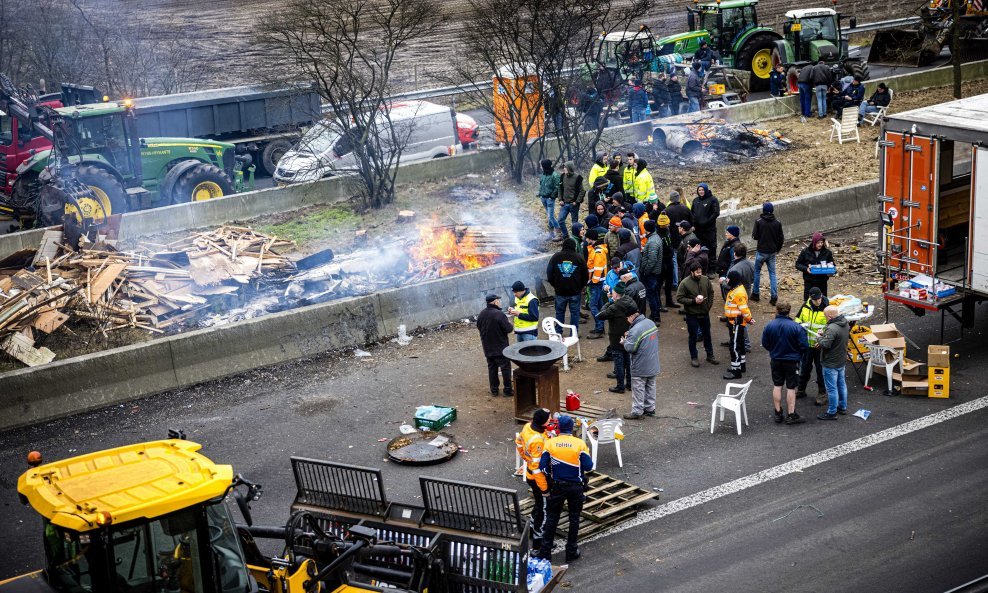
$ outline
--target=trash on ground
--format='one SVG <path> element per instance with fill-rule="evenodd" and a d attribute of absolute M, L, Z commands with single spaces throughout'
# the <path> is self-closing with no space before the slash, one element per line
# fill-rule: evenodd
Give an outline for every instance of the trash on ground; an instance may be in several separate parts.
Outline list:
<path fill-rule="evenodd" d="M 860 409 L 854 413 L 853 416 L 858 417 L 864 420 L 868 419 L 871 413 L 871 411 L 863 409 Z"/>

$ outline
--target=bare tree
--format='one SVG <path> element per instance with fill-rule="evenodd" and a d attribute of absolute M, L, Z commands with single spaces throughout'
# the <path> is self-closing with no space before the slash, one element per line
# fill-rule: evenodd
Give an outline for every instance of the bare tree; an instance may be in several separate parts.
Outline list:
<path fill-rule="evenodd" d="M 463 59 L 458 62 L 450 81 L 470 91 L 471 98 L 494 116 L 496 123 L 510 130 L 504 145 L 512 177 L 520 182 L 533 148 L 539 157 L 544 153 L 547 141 L 557 142 L 561 155 L 568 160 L 586 161 L 599 142 L 601 133 L 617 106 L 621 81 L 616 72 L 602 67 L 598 61 L 596 40 L 600 31 L 627 29 L 647 13 L 652 0 L 635 0 L 630 4 L 607 0 L 468 0 L 474 21 L 465 34 Z M 537 75 L 539 83 L 522 95 L 522 88 L 512 86 L 512 77 Z M 494 94 L 469 83 L 489 78 L 493 71 L 495 84 Z M 510 94 L 509 99 L 498 108 L 495 93 Z M 543 127 L 553 130 L 554 140 L 538 133 Z"/>
<path fill-rule="evenodd" d="M 357 191 L 368 206 L 376 207 L 393 202 L 397 170 L 408 135 L 407 127 L 392 125 L 392 106 L 387 98 L 395 92 L 392 75 L 396 57 L 413 41 L 422 38 L 444 18 L 435 0 L 290 0 L 272 21 L 263 26 L 258 39 L 267 51 L 281 58 L 280 83 L 288 76 L 316 81 L 321 95 L 332 112 L 332 121 L 325 124 L 338 133 L 347 149 L 351 150 L 356 166 Z"/>

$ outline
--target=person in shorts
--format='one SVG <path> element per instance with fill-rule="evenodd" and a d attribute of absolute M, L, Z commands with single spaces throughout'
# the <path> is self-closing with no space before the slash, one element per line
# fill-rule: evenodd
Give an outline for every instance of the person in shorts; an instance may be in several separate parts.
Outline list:
<path fill-rule="evenodd" d="M 795 412 L 796 398 L 796 390 L 798 383 L 798 371 L 801 358 L 809 346 L 805 330 L 790 317 L 791 307 L 789 303 L 781 302 L 776 305 L 777 316 L 764 329 L 762 335 L 762 346 L 769 351 L 773 390 L 773 399 L 775 422 L 790 425 L 806 422 Z M 786 387 L 786 411 L 782 406 L 782 388 Z"/>

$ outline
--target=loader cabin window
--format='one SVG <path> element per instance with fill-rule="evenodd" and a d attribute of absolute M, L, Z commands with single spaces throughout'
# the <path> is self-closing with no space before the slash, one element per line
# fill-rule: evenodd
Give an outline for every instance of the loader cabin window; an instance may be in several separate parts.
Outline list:
<path fill-rule="evenodd" d="M 0 145 L 9 146 L 16 142 L 22 144 L 31 139 L 31 128 L 18 121 L 16 124 L 14 118 L 0 111 Z M 16 130 L 16 139 L 15 136 L 15 128 Z"/>
<path fill-rule="evenodd" d="M 252 590 L 233 523 L 224 504 L 186 509 L 149 522 L 133 522 L 106 530 L 79 533 L 47 523 L 45 527 L 45 545 L 48 558 L 48 580 L 56 590 L 68 593 L 245 593 Z"/>
<path fill-rule="evenodd" d="M 838 34 L 836 29 L 835 18 L 831 16 L 821 16 L 801 19 L 800 43 L 802 47 L 803 55 L 810 55 L 810 44 L 816 40 L 824 40 L 833 41 L 838 39 Z"/>

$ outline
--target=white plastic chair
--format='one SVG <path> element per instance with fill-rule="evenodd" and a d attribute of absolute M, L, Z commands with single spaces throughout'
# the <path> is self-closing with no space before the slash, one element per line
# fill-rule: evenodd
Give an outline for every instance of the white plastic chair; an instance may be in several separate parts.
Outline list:
<path fill-rule="evenodd" d="M 599 446 L 612 443 L 615 445 L 619 467 L 623 467 L 621 451 L 621 440 L 615 437 L 616 430 L 623 425 L 623 420 L 611 418 L 613 419 L 604 419 L 595 421 L 587 427 L 585 433 L 590 442 L 591 454 L 594 469 L 596 469 Z"/>
<path fill-rule="evenodd" d="M 514 471 L 513 476 L 518 476 L 524 483 L 525 479 L 525 463 L 518 451 L 516 444 L 512 443 L 512 447 L 514 450 Z M 520 433 L 516 432 L 515 437 L 515 443 L 520 437 Z"/>
<path fill-rule="evenodd" d="M 865 378 L 865 385 L 869 384 L 875 367 L 880 365 L 884 367 L 887 380 L 888 390 L 889 392 L 893 391 L 893 371 L 898 364 L 900 374 L 904 372 L 904 363 L 902 351 L 891 347 L 874 344 L 868 344 L 869 358 Z"/>
<path fill-rule="evenodd" d="M 576 326 L 563 324 L 551 316 L 542 320 L 542 329 L 547 335 L 549 340 L 562 342 L 567 348 L 567 353 L 563 358 L 563 368 L 565 372 L 570 370 L 569 364 L 568 349 L 575 345 L 577 352 L 575 361 L 583 362 L 583 360 Z M 564 330 L 568 330 L 572 333 L 568 336 L 561 335 L 556 327 L 560 327 Z"/>
<path fill-rule="evenodd" d="M 866 114 L 863 118 L 863 123 L 867 123 L 872 126 L 876 125 L 879 120 L 885 115 L 894 97 L 894 92 L 892 89 L 888 89 L 889 97 L 889 106 L 880 106 L 876 112 Z"/>
<path fill-rule="evenodd" d="M 860 136 L 858 130 L 858 110 L 857 106 L 848 106 L 843 109 L 841 120 L 831 118 L 832 126 L 829 142 L 833 142 L 835 134 L 837 138 L 840 145 L 845 141 L 855 140 L 860 144 Z"/>
<path fill-rule="evenodd" d="M 716 417 L 718 408 L 720 409 L 720 421 L 724 421 L 725 417 L 725 410 L 731 410 L 735 415 L 737 434 L 741 436 L 741 420 L 743 416 L 745 426 L 749 425 L 747 416 L 745 398 L 753 380 L 749 380 L 746 384 L 728 383 L 726 386 L 725 392 L 718 394 L 712 404 L 711 421 L 711 434 L 714 434 Z"/>

